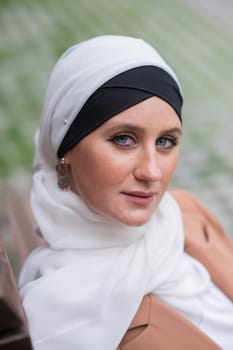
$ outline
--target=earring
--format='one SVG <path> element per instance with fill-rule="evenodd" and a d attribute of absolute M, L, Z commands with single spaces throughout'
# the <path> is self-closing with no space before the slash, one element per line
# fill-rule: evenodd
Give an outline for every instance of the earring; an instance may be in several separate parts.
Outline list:
<path fill-rule="evenodd" d="M 59 163 L 56 166 L 56 168 L 58 179 L 57 183 L 59 187 L 63 190 L 67 190 L 69 188 L 70 182 L 70 165 L 65 163 L 65 161 L 64 157 L 63 157 L 59 159 Z"/>

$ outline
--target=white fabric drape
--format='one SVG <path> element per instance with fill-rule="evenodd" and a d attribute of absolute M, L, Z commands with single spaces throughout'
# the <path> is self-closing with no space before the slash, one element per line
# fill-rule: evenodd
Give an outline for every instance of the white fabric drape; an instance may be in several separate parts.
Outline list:
<path fill-rule="evenodd" d="M 203 292 L 209 283 L 208 275 L 201 265 L 183 253 L 183 230 L 180 212 L 178 206 L 169 194 L 165 194 L 159 206 L 147 224 L 136 228 L 128 227 L 97 215 L 88 209 L 80 198 L 70 192 L 63 192 L 57 188 L 55 173 L 46 174 L 42 171 L 35 175 L 32 197 L 33 209 L 41 230 L 49 245 L 34 252 L 25 265 L 20 280 L 21 295 L 29 323 L 35 349 L 70 349 L 90 350 L 95 348 L 108 350 L 115 349 L 128 327 L 144 295 L 153 293 L 162 298 L 176 296 L 177 307 L 183 304 L 183 299 Z"/>

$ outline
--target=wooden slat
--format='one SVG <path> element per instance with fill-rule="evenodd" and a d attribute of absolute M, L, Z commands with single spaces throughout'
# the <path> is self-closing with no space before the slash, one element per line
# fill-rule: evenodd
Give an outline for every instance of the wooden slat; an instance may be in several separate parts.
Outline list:
<path fill-rule="evenodd" d="M 20 271 L 22 265 L 31 250 L 40 244 L 42 240 L 34 234 L 35 220 L 34 220 L 30 206 L 29 197 L 29 184 L 18 188 L 12 186 L 4 187 L 5 186 L 0 187 L 0 231 L 4 233 L 4 242 L 6 246 L 11 265 L 15 276 L 17 277 Z"/>
<path fill-rule="evenodd" d="M 31 350 L 32 348 L 30 338 L 27 329 L 26 322 L 22 306 L 17 287 L 15 282 L 14 277 L 3 242 L 0 236 L 0 349 L 5 350 L 9 349 L 20 350 Z"/>
<path fill-rule="evenodd" d="M 29 202 L 29 188 L 16 189 L 12 187 L 4 188 L 2 195 L 4 199 L 4 204 L 5 214 L 9 224 L 10 230 L 10 234 L 14 238 L 14 242 L 18 255 L 19 260 L 22 264 L 31 249 L 35 247 L 37 244 L 36 238 L 33 234 L 33 229 L 35 224 L 30 207 Z"/>
<path fill-rule="evenodd" d="M 33 350 L 32 345 L 29 337 L 27 333 L 25 333 L 21 330 L 18 331 L 14 331 L 6 333 L 1 333 L 0 336 L 0 350 Z"/>

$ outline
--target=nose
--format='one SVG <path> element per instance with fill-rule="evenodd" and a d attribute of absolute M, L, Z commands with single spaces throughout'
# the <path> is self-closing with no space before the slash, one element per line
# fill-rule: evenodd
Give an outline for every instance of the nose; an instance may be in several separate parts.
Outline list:
<path fill-rule="evenodd" d="M 162 177 L 162 173 L 161 168 L 159 164 L 158 157 L 154 148 L 153 149 L 152 151 L 144 151 L 138 159 L 137 162 L 137 166 L 135 167 L 134 174 L 135 178 L 140 181 L 147 181 L 149 182 L 160 181 Z"/>

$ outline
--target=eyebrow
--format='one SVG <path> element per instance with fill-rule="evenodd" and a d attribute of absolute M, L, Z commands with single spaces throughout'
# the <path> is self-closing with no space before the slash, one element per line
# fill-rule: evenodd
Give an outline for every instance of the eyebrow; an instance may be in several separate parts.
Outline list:
<path fill-rule="evenodd" d="M 164 133 L 179 133 L 177 134 L 182 135 L 183 134 L 181 128 L 177 127 L 173 127 L 175 128 L 166 129 L 163 131 L 161 132 Z"/>
<path fill-rule="evenodd" d="M 141 133 L 145 131 L 145 129 L 139 126 L 134 125 L 129 123 L 123 123 L 112 127 L 108 129 L 108 132 L 116 132 L 122 130 L 129 129 L 136 132 L 141 132 Z M 174 127 L 172 128 L 161 130 L 161 134 L 172 133 L 177 133 L 180 135 L 182 135 L 182 132 L 181 128 L 177 127 Z"/>

